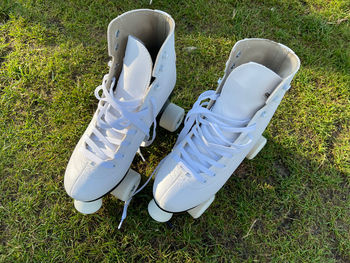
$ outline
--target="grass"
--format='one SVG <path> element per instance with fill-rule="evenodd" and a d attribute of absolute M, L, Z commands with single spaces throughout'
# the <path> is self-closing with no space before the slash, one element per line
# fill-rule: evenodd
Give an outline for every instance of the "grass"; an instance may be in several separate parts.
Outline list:
<path fill-rule="evenodd" d="M 148 0 L 138 1 L 69 1 L 1 0 L 0 5 L 0 190 L 0 262 L 7 262 L 168 262 L 350 262 L 350 190 L 350 111 L 349 107 L 350 87 L 350 5 L 349 1 L 304 0 L 186 1 L 155 0 L 150 7 Z M 267 145 L 253 161 L 244 161 L 228 182 L 218 194 L 214 203 L 202 217 L 196 220 L 185 214 L 172 218 L 173 228 L 155 222 L 147 215 L 147 205 L 151 198 L 151 185 L 135 197 L 129 209 L 129 215 L 120 232 L 117 227 L 122 211 L 122 202 L 110 197 L 105 198 L 103 208 L 95 215 L 85 216 L 77 213 L 63 187 L 63 175 L 72 150 L 89 122 L 96 107 L 93 91 L 107 71 L 107 55 L 106 30 L 109 21 L 121 13 L 136 8 L 161 9 L 171 14 L 176 22 L 176 44 L 178 77 L 173 99 L 178 104 L 189 110 L 199 94 L 208 89 L 215 89 L 217 79 L 221 76 L 230 51 L 235 42 L 245 37 L 264 37 L 280 42 L 292 48 L 300 57 L 302 66 L 264 135 L 269 139 Z M 148 162 L 144 163 L 136 156 L 132 167 L 148 177 L 160 160 L 169 153 L 177 137 L 159 129 L 155 144 L 142 150 Z M 196 46 L 196 50 L 190 53 L 185 50 L 190 46 Z"/>

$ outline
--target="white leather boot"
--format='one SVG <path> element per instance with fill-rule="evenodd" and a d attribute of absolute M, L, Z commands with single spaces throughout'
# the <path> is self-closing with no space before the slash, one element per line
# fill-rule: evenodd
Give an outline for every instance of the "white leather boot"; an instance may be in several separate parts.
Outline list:
<path fill-rule="evenodd" d="M 185 121 L 185 125 L 172 152 L 164 159 L 156 169 L 156 176 L 153 189 L 154 199 L 149 203 L 148 210 L 151 217 L 160 222 L 164 222 L 170 219 L 173 213 L 188 211 L 194 218 L 198 218 L 212 203 L 216 194 L 229 178 L 245 157 L 252 160 L 267 142 L 262 134 L 281 101 L 300 65 L 299 59 L 293 51 L 284 45 L 263 39 L 245 39 L 236 43 L 232 50 L 226 65 L 225 73 L 216 91 L 207 91 L 202 94 L 187 115 Z"/>
<path fill-rule="evenodd" d="M 128 201 L 134 193 L 140 182 L 140 175 L 128 168 L 140 146 L 148 146 L 155 138 L 156 118 L 161 111 L 160 125 L 171 131 L 176 130 L 182 121 L 185 110 L 167 101 L 174 87 L 176 80 L 176 73 L 174 41 L 174 33 L 175 23 L 171 16 L 163 11 L 142 9 L 140 10 L 133 10 L 123 14 L 111 21 L 108 27 L 108 51 L 111 58 L 109 73 L 104 77 L 102 84 L 95 91 L 95 95 L 99 101 L 98 108 L 91 121 L 76 147 L 67 166 L 64 181 L 64 185 L 67 192 L 74 200 L 75 207 L 80 213 L 88 214 L 96 212 L 102 206 L 102 197 L 110 192 L 118 198 L 124 201 Z M 153 130 L 152 135 L 148 134 L 153 123 Z"/>

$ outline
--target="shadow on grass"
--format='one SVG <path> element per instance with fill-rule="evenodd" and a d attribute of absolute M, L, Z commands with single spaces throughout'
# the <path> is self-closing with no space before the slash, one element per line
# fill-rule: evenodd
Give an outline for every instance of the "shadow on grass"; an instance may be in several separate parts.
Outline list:
<path fill-rule="evenodd" d="M 134 198 L 128 212 L 129 216 L 126 221 L 121 232 L 116 229 L 122 210 L 122 204 L 109 197 L 103 213 L 111 218 L 114 226 L 110 226 L 112 233 L 121 238 L 127 232 L 149 241 L 153 248 L 164 248 L 166 253 L 175 253 L 179 250 L 184 250 L 194 257 L 198 256 L 199 251 L 205 250 L 207 256 L 212 256 L 218 253 L 226 256 L 230 255 L 243 259 L 269 260 L 278 258 L 283 259 L 283 254 L 289 251 L 307 253 L 306 259 L 327 255 L 331 258 L 345 262 L 349 260 L 346 250 L 346 246 L 343 242 L 349 232 L 348 219 L 344 217 L 349 195 L 349 183 L 347 175 L 326 163 L 321 165 L 313 160 L 308 159 L 281 145 L 268 136 L 268 144 L 253 161 L 245 160 L 230 179 L 218 193 L 212 206 L 197 220 L 192 219 L 186 212 L 176 215 L 170 220 L 172 228 L 167 224 L 156 223 L 147 215 L 147 206 L 152 197 L 152 185 L 147 186 L 145 190 Z M 161 143 L 159 139 L 152 148 L 157 150 L 161 149 Z M 322 245 L 314 241 L 322 238 Z M 163 157 L 170 149 L 164 149 Z M 322 253 L 319 251 L 321 247 L 326 250 Z M 148 235 L 152 231 L 152 238 Z"/>

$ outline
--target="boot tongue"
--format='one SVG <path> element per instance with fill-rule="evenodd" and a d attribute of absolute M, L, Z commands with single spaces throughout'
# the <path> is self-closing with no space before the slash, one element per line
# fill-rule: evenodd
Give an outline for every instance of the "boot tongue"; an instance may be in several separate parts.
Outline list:
<path fill-rule="evenodd" d="M 123 67 L 121 72 L 114 93 L 115 100 L 127 101 L 140 99 L 142 105 L 142 100 L 146 95 L 148 87 L 150 83 L 153 64 L 151 57 L 147 49 L 140 40 L 130 35 L 129 35 L 125 51 L 125 55 L 123 61 Z M 109 107 L 105 114 L 104 118 L 109 120 L 118 119 L 120 116 L 119 112 L 110 106 Z M 103 152 L 109 151 L 105 145 L 94 134 L 90 137 Z M 117 139 L 121 139 L 125 136 L 123 133 L 117 134 L 109 132 L 109 130 L 99 129 L 103 136 L 107 136 L 116 137 Z M 104 157 L 97 152 L 95 154 L 102 158 Z M 87 148 L 92 151 L 90 147 Z"/>
<path fill-rule="evenodd" d="M 147 49 L 140 40 L 130 35 L 129 35 L 125 51 L 125 55 L 123 61 L 123 67 L 121 72 L 114 92 L 114 96 L 116 100 L 125 101 L 129 101 L 140 100 L 139 105 L 133 106 L 129 111 L 137 111 L 137 108 L 143 103 L 143 99 L 146 95 L 150 83 L 153 64 L 151 57 Z M 112 121 L 121 117 L 119 112 L 110 105 L 104 118 L 108 121 Z M 106 130 L 106 135 L 120 139 L 124 138 L 124 133 L 119 134 L 118 135 L 112 133 L 108 130 Z"/>
<path fill-rule="evenodd" d="M 124 58 L 122 71 L 119 78 L 115 92 L 115 96 L 117 100 L 121 100 L 125 101 L 132 100 L 141 99 L 145 97 L 147 90 L 150 83 L 152 70 L 153 65 L 151 57 L 147 49 L 140 40 L 130 35 L 129 34 Z"/>
<path fill-rule="evenodd" d="M 255 114 L 265 103 L 267 98 L 266 93 L 272 94 L 271 93 L 282 80 L 278 75 L 266 67 L 256 63 L 251 62 L 241 65 L 232 71 L 226 80 L 219 96 L 212 108 L 213 112 L 231 119 L 238 120 L 247 120 L 246 123 L 241 125 L 242 127 L 247 125 L 249 121 Z M 228 141 L 234 142 L 240 134 L 223 131 L 222 132 Z M 217 136 L 210 126 L 202 125 L 201 127 L 204 133 L 210 133 L 213 138 Z M 193 142 L 197 145 L 199 145 L 198 150 L 204 154 L 206 154 L 205 150 L 201 147 L 201 140 L 195 136 Z M 205 138 L 211 143 L 216 143 L 211 137 Z M 214 158 L 217 160 L 221 157 L 215 154 Z M 196 156 L 190 154 L 193 159 L 198 160 Z M 185 149 L 190 146 L 185 145 Z"/>
<path fill-rule="evenodd" d="M 240 66 L 231 72 L 226 81 L 219 97 L 213 106 L 212 111 L 218 114 L 223 115 L 229 118 L 240 120 L 251 119 L 254 115 L 265 103 L 268 95 L 272 93 L 276 86 L 282 81 L 281 77 L 274 72 L 263 65 L 252 62 Z"/>
<path fill-rule="evenodd" d="M 242 127 L 247 125 L 249 121 L 255 114 L 265 103 L 268 95 L 272 93 L 276 86 L 282 81 L 281 77 L 271 70 L 260 64 L 252 62 L 249 62 L 238 67 L 230 73 L 224 85 L 219 97 L 213 106 L 212 111 L 216 113 L 235 120 L 247 120 L 246 125 L 241 125 Z M 240 135 L 236 133 L 223 132 L 226 138 L 232 142 Z"/>

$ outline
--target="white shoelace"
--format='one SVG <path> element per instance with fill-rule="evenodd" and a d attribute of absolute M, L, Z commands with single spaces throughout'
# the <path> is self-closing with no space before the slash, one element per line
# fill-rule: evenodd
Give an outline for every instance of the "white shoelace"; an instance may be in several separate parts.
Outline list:
<path fill-rule="evenodd" d="M 153 177 L 154 175 L 158 170 L 162 163 L 163 163 L 164 159 L 163 159 L 154 170 L 151 175 L 147 180 L 139 189 L 135 191 L 127 201 L 125 201 L 122 214 L 121 220 L 118 226 L 118 229 L 120 229 L 122 225 L 122 224 L 125 219 L 127 215 L 127 209 L 133 197 L 146 187 L 146 186 L 150 181 Z"/>
<path fill-rule="evenodd" d="M 250 120 L 237 120 L 231 119 L 213 112 L 207 108 L 209 102 L 205 100 L 215 100 L 220 96 L 215 91 L 210 90 L 201 94 L 196 102 L 185 118 L 184 127 L 179 136 L 176 145 L 180 143 L 192 129 L 193 134 L 191 137 L 187 137 L 184 145 L 181 149 L 179 154 L 173 156 L 175 160 L 183 164 L 183 168 L 190 174 L 194 176 L 199 182 L 206 183 L 206 179 L 200 174 L 203 173 L 212 177 L 216 174 L 209 168 L 213 166 L 220 168 L 226 167 L 217 161 L 223 157 L 231 158 L 236 153 L 247 147 L 252 141 L 250 133 L 255 130 L 256 125 L 246 126 Z M 227 135 L 232 135 L 235 133 L 248 135 L 249 141 L 243 144 L 236 144 L 227 138 Z"/>
<path fill-rule="evenodd" d="M 114 77 L 108 92 L 106 85 L 108 74 L 103 77 L 102 84 L 95 89 L 95 97 L 99 100 L 98 109 L 99 110 L 95 127 L 93 127 L 91 135 L 85 137 L 85 142 L 88 147 L 83 147 L 82 151 L 87 158 L 98 164 L 103 163 L 103 165 L 110 168 L 114 167 L 112 163 L 102 161 L 117 159 L 121 159 L 125 156 L 117 152 L 118 147 L 122 144 L 126 146 L 132 144 L 124 139 L 127 134 L 136 134 L 136 129 L 127 128 L 133 125 L 144 133 L 147 139 L 142 142 L 140 146 L 149 146 L 154 140 L 156 136 L 156 119 L 157 115 L 156 108 L 156 103 L 153 97 L 150 98 L 150 107 L 147 107 L 137 112 L 142 100 L 136 100 L 122 101 L 115 98 L 114 90 L 115 80 Z M 120 229 L 123 222 L 126 217 L 128 206 L 133 197 L 145 187 L 153 176 L 154 171 L 149 179 L 139 189 L 134 192 L 124 205 L 122 217 L 118 229 Z M 143 121 L 150 113 L 153 121 L 153 127 L 152 138 L 149 140 L 149 126 Z M 144 162 L 145 160 L 139 148 L 137 152 Z M 100 95 L 100 90 L 103 93 Z"/>
<path fill-rule="evenodd" d="M 109 91 L 107 90 L 106 83 L 108 78 L 108 74 L 103 77 L 102 84 L 95 89 L 95 97 L 99 100 L 98 109 L 99 110 L 95 127 L 93 127 L 91 134 L 85 137 L 85 142 L 88 147 L 83 147 L 83 152 L 86 157 L 92 161 L 99 164 L 106 160 L 121 159 L 125 156 L 117 152 L 120 145 L 128 146 L 132 143 L 124 140 L 126 134 L 135 134 L 137 129 L 141 130 L 145 135 L 145 138 L 149 138 L 149 126 L 143 121 L 149 113 L 151 114 L 153 121 L 153 131 L 152 138 L 145 141 L 140 146 L 147 146 L 151 144 L 155 138 L 156 134 L 156 104 L 153 98 L 150 99 L 150 107 L 146 107 L 139 111 L 137 111 L 142 101 L 141 99 L 125 101 L 117 100 L 114 93 L 115 78 L 113 78 Z M 113 163 L 105 162 L 104 165 L 113 167 Z M 127 128 L 132 125 L 137 128 Z M 142 154 L 139 155 L 143 158 Z M 100 95 L 101 90 L 102 94 Z"/>

